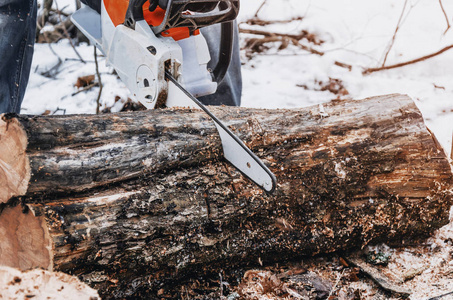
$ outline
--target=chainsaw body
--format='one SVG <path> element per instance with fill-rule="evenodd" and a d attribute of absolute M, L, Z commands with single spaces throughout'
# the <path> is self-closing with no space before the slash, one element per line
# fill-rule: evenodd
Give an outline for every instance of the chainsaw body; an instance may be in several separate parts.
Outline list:
<path fill-rule="evenodd" d="M 214 93 L 228 66 L 232 47 L 232 21 L 236 18 L 239 8 L 239 0 L 157 0 L 149 2 L 145 0 L 102 0 L 100 14 L 87 6 L 75 12 L 72 17 L 75 24 L 105 56 L 108 64 L 112 66 L 135 97 L 139 101 L 148 108 L 152 108 L 164 106 L 178 106 L 182 104 L 178 101 L 179 97 L 173 95 L 165 78 L 165 71 L 169 71 L 187 91 L 196 97 L 207 95 Z M 209 48 L 199 29 L 218 23 L 223 23 L 218 67 L 208 70 L 207 65 L 210 60 Z"/>
<path fill-rule="evenodd" d="M 271 172 L 256 155 L 252 153 L 236 135 L 210 112 L 196 97 L 213 94 L 227 71 L 232 54 L 233 40 L 233 21 L 237 16 L 239 8 L 239 0 L 149 0 L 103 0 L 99 12 L 87 6 L 72 15 L 73 22 L 106 57 L 107 63 L 113 66 L 122 80 L 138 100 L 148 108 L 166 106 L 197 107 L 203 110 L 215 124 L 221 140 L 225 159 L 246 176 L 267 192 L 272 192 L 276 186 L 275 176 Z M 210 57 L 208 46 L 199 28 L 212 25 L 221 23 L 221 34 L 219 38 L 219 57 L 217 65 L 210 71 L 207 67 Z"/>

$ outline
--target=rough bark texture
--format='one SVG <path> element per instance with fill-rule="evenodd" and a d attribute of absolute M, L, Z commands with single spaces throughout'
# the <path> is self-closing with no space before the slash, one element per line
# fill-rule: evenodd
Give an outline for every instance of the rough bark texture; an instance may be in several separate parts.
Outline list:
<path fill-rule="evenodd" d="M 200 276 L 205 273 L 289 259 L 299 256 L 349 249 L 378 241 L 400 243 L 424 237 L 448 222 L 448 212 L 452 202 L 452 170 L 444 152 L 426 128 L 421 114 L 409 97 L 401 95 L 390 95 L 355 101 L 337 101 L 318 106 L 294 110 L 268 110 L 224 107 L 211 109 L 267 164 L 277 177 L 278 187 L 274 194 L 268 195 L 248 181 L 222 160 L 220 142 L 214 126 L 203 112 L 195 110 L 160 110 L 99 116 L 73 116 L 51 117 L 3 116 L 0 126 L 0 143 L 10 132 L 6 124 L 20 125 L 28 141 L 26 154 L 32 172 L 27 191 L 21 197 L 1 197 L 0 233 L 6 232 L 14 246 L 36 252 L 46 250 L 42 267 L 75 274 L 98 289 L 104 297 L 121 298 L 129 296 L 151 298 L 163 284 L 185 276 Z M 46 247 L 44 237 L 40 246 L 20 238 L 12 231 L 18 228 L 5 221 L 12 210 L 37 218 L 34 234 L 48 237 L 52 247 Z M 0 263 L 16 266 L 34 265 L 25 254 Z M 0 247 L 0 258 L 6 250 Z M 5 160 L 2 150 L 0 161 Z"/>

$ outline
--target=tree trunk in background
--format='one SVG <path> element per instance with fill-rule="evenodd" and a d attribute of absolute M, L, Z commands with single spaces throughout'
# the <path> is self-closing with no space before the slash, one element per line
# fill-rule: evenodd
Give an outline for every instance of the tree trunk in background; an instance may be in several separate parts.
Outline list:
<path fill-rule="evenodd" d="M 277 177 L 278 187 L 274 194 L 268 195 L 255 186 L 222 159 L 221 144 L 214 126 L 206 115 L 199 110 L 171 109 L 106 115 L 38 116 L 34 117 L 3 115 L 0 125 L 0 178 L 0 263 L 25 269 L 37 266 L 74 274 L 98 289 L 105 298 L 152 297 L 163 284 L 188 276 L 254 266 L 259 262 L 266 263 L 363 246 L 372 242 L 401 243 L 425 237 L 447 222 L 449 209 L 452 204 L 452 169 L 445 154 L 425 125 L 421 114 L 409 96 L 389 95 L 356 101 L 337 101 L 307 108 L 287 110 L 270 110 L 227 107 L 211 108 L 270 168 Z"/>

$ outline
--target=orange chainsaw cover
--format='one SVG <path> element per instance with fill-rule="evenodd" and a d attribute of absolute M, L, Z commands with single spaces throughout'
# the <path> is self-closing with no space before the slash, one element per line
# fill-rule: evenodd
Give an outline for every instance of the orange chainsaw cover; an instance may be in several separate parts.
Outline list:
<path fill-rule="evenodd" d="M 119 25 L 124 23 L 125 19 L 126 12 L 129 4 L 129 0 L 104 0 L 104 5 L 109 16 L 115 27 Z M 143 14 L 144 18 L 150 26 L 157 26 L 161 24 L 165 16 L 165 12 L 162 8 L 158 7 L 152 12 L 149 11 L 149 3 L 145 2 L 143 6 Z M 171 37 L 177 41 L 186 38 L 190 36 L 189 28 L 185 27 L 180 28 L 172 28 L 161 33 L 166 37 Z M 194 35 L 199 34 L 199 30 L 195 30 Z"/>

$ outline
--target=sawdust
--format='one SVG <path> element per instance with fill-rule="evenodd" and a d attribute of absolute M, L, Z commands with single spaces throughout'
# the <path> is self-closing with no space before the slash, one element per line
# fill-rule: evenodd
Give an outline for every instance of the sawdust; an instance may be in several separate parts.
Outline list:
<path fill-rule="evenodd" d="M 263 270 L 250 270 L 245 273 L 241 283 L 236 290 L 242 299 L 333 299 L 350 300 L 385 299 L 394 300 L 406 298 L 413 300 L 444 300 L 453 299 L 453 220 L 449 224 L 437 230 L 433 236 L 422 243 L 409 247 L 393 248 L 383 244 L 371 246 L 353 253 L 335 254 L 303 259 L 295 263 L 299 267 L 294 267 L 295 262 L 290 262 L 274 266 L 263 267 Z M 304 274 L 316 274 L 318 280 L 332 283 L 330 287 L 323 291 L 329 291 L 329 297 L 320 297 L 315 292 L 321 290 L 305 284 L 305 290 L 294 290 L 297 294 L 287 293 L 292 287 L 292 277 L 285 278 L 279 275 L 285 269 L 287 273 L 299 268 L 304 267 Z M 343 257 L 361 256 L 368 269 L 374 269 L 374 273 L 346 262 Z M 411 292 L 408 297 L 398 293 L 402 290 Z"/>
<path fill-rule="evenodd" d="M 0 266 L 0 299 L 75 299 L 80 300 L 87 299 L 91 300 L 100 299 L 98 293 L 75 277 L 59 272 L 51 272 L 39 269 L 22 272 L 16 269 L 8 267 Z"/>
<path fill-rule="evenodd" d="M 397 249 L 389 249 L 391 256 L 388 265 L 379 267 L 383 273 L 396 281 L 400 282 L 402 286 L 412 291 L 409 299 L 427 299 L 448 293 L 453 292 L 453 222 L 451 222 L 437 231 L 436 233 L 422 245 Z M 453 299 L 453 296 L 444 297 L 441 299 Z"/>

